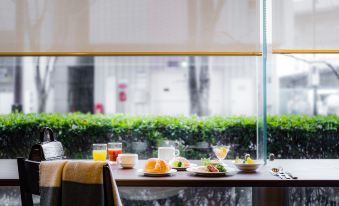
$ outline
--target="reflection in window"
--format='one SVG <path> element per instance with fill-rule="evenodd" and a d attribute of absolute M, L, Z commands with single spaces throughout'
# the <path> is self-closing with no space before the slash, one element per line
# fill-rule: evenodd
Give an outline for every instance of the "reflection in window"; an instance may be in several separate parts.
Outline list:
<path fill-rule="evenodd" d="M 339 114 L 339 55 L 333 54 L 314 55 L 308 54 L 300 55 L 274 55 L 272 67 L 275 75 L 271 75 L 273 80 L 268 87 L 270 88 L 271 92 L 269 98 L 270 112 L 273 114 L 297 114 L 318 115 Z"/>
<path fill-rule="evenodd" d="M 195 57 L 179 56 L 142 56 L 138 57 L 21 57 L 20 61 L 15 61 L 15 57 L 2 57 L 0 62 L 1 74 L 0 83 L 1 87 L 0 96 L 8 100 L 2 104 L 0 114 L 9 113 L 13 104 L 14 94 L 21 96 L 21 104 L 23 112 L 27 113 L 36 112 L 56 112 L 65 113 L 69 112 L 100 113 L 108 114 L 119 113 L 166 115 L 188 115 L 195 114 L 202 116 L 218 114 L 225 115 L 240 115 L 255 116 L 257 111 L 257 68 L 256 63 L 258 57 L 229 56 L 225 57 L 218 56 L 214 57 L 200 56 Z M 15 89 L 14 85 L 18 85 L 21 78 L 22 85 L 21 89 Z M 20 78 L 16 80 L 13 76 L 16 71 Z"/>
<path fill-rule="evenodd" d="M 15 59 L 13 58 L 0 58 L 0 109 L 0 114 L 7 113 L 11 111 L 11 106 L 13 105 L 14 95 L 14 89 L 13 82 L 14 84 Z"/>

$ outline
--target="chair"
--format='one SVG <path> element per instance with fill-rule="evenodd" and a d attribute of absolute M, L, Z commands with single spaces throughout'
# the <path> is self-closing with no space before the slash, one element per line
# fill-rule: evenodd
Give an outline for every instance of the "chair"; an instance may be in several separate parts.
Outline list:
<path fill-rule="evenodd" d="M 33 206 L 33 200 L 32 195 L 40 195 L 39 178 L 39 167 L 40 163 L 34 161 L 26 160 L 20 157 L 21 158 L 17 158 L 19 177 L 20 189 L 22 206 Z M 104 205 L 109 206 L 114 205 L 114 201 L 112 191 L 112 186 L 109 166 L 106 164 L 103 168 L 103 176 L 104 198 Z"/>
<path fill-rule="evenodd" d="M 39 167 L 40 163 L 34 161 L 26 160 L 23 158 L 17 158 L 17 162 L 19 175 L 20 190 L 21 196 L 21 201 L 23 206 L 33 206 L 33 200 L 32 195 L 40 195 L 39 184 Z"/>
<path fill-rule="evenodd" d="M 108 164 L 107 164 L 103 166 L 103 178 L 104 194 L 104 198 L 105 206 L 113 206 L 114 204 L 114 200 L 112 190 L 112 181 L 110 173 L 110 169 Z"/>

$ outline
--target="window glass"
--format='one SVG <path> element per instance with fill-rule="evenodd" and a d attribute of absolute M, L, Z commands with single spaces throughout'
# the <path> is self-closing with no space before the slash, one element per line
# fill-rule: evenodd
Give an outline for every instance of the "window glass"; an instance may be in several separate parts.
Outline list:
<path fill-rule="evenodd" d="M 118 113 L 126 113 L 138 115 L 196 115 L 200 116 L 223 115 L 230 116 L 235 115 L 256 116 L 257 110 L 257 65 L 257 57 L 249 56 L 198 56 L 194 57 L 180 56 L 146 56 L 142 57 L 6 57 L 2 57 L 0 66 L 1 76 L 1 98 L 6 99 L 0 110 L 3 114 L 10 113 L 16 91 L 21 95 L 21 104 L 24 113 L 43 112 L 51 113 L 55 112 L 60 113 L 74 112 L 111 114 Z M 14 85 L 19 83 L 21 78 L 23 87 L 15 89 Z M 14 78 L 15 68 L 21 68 L 17 72 L 19 79 Z M 19 61 L 19 67 L 15 66 Z"/>
<path fill-rule="evenodd" d="M 1 57 L 0 60 L 0 102 L 1 100 L 0 109 L 0 114 L 4 114 L 9 113 L 14 102 L 14 89 L 15 69 L 15 58 L 9 57 Z"/>
<path fill-rule="evenodd" d="M 55 129 L 57 137 L 64 145 L 68 158 L 92 158 L 91 149 L 92 143 L 118 141 L 123 143 L 124 152 L 139 153 L 140 160 L 157 156 L 157 150 L 159 146 L 173 145 L 179 148 L 182 156 L 192 159 L 199 159 L 203 157 L 214 157 L 211 145 L 222 144 L 231 145 L 231 151 L 228 155 L 231 159 L 249 152 L 255 159 L 257 138 L 256 123 L 258 108 L 258 83 L 257 64 L 260 58 L 256 56 L 97 56 L 45 56 L 41 57 L 2 57 L 0 68 L 6 68 L 9 74 L 15 73 L 16 78 L 8 80 L 9 90 L 5 90 L 5 86 L 1 86 L 0 95 L 4 100 L 1 109 L 1 114 L 9 114 L 13 111 L 21 111 L 28 116 L 14 116 L 19 114 L 3 115 L 3 125 L 7 120 L 16 125 L 22 125 L 22 130 L 14 130 L 15 134 L 11 133 L 13 125 L 7 125 L 3 134 L 6 140 L 15 135 L 20 136 L 11 147 L 2 147 L 0 158 L 10 158 L 29 153 L 31 145 L 38 140 L 35 132 L 42 126 L 49 126 Z M 15 146 L 19 141 L 22 146 L 19 151 Z M 239 128 L 246 128 L 239 133 Z M 45 113 L 39 116 L 34 113 Z M 3 76 L 1 81 L 6 81 Z"/>
<path fill-rule="evenodd" d="M 308 115 L 312 116 L 319 115 L 339 115 L 339 54 L 284 54 L 277 54 L 272 56 L 272 71 L 269 76 L 269 101 L 268 103 L 269 113 L 281 115 L 285 114 Z"/>

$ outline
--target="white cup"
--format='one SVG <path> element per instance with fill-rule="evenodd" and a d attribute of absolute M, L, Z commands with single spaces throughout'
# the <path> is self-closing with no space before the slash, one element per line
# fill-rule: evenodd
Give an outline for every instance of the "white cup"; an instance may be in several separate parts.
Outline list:
<path fill-rule="evenodd" d="M 134 168 L 137 163 L 138 159 L 138 155 L 136 154 L 131 154 L 125 153 L 127 154 L 119 154 L 117 158 L 117 164 L 123 168 Z"/>
<path fill-rule="evenodd" d="M 171 160 L 180 154 L 179 150 L 178 150 L 173 147 L 159 147 L 158 150 L 158 158 L 169 162 Z"/>

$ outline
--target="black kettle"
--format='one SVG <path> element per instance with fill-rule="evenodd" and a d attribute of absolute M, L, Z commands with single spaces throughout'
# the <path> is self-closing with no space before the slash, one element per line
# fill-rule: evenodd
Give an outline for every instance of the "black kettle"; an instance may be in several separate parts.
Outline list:
<path fill-rule="evenodd" d="M 45 127 L 41 129 L 40 134 L 40 143 L 33 145 L 30 152 L 29 156 L 29 160 L 36 161 L 55 160 L 60 159 L 64 159 L 64 151 L 61 142 L 55 140 L 53 130 L 47 127 Z"/>

